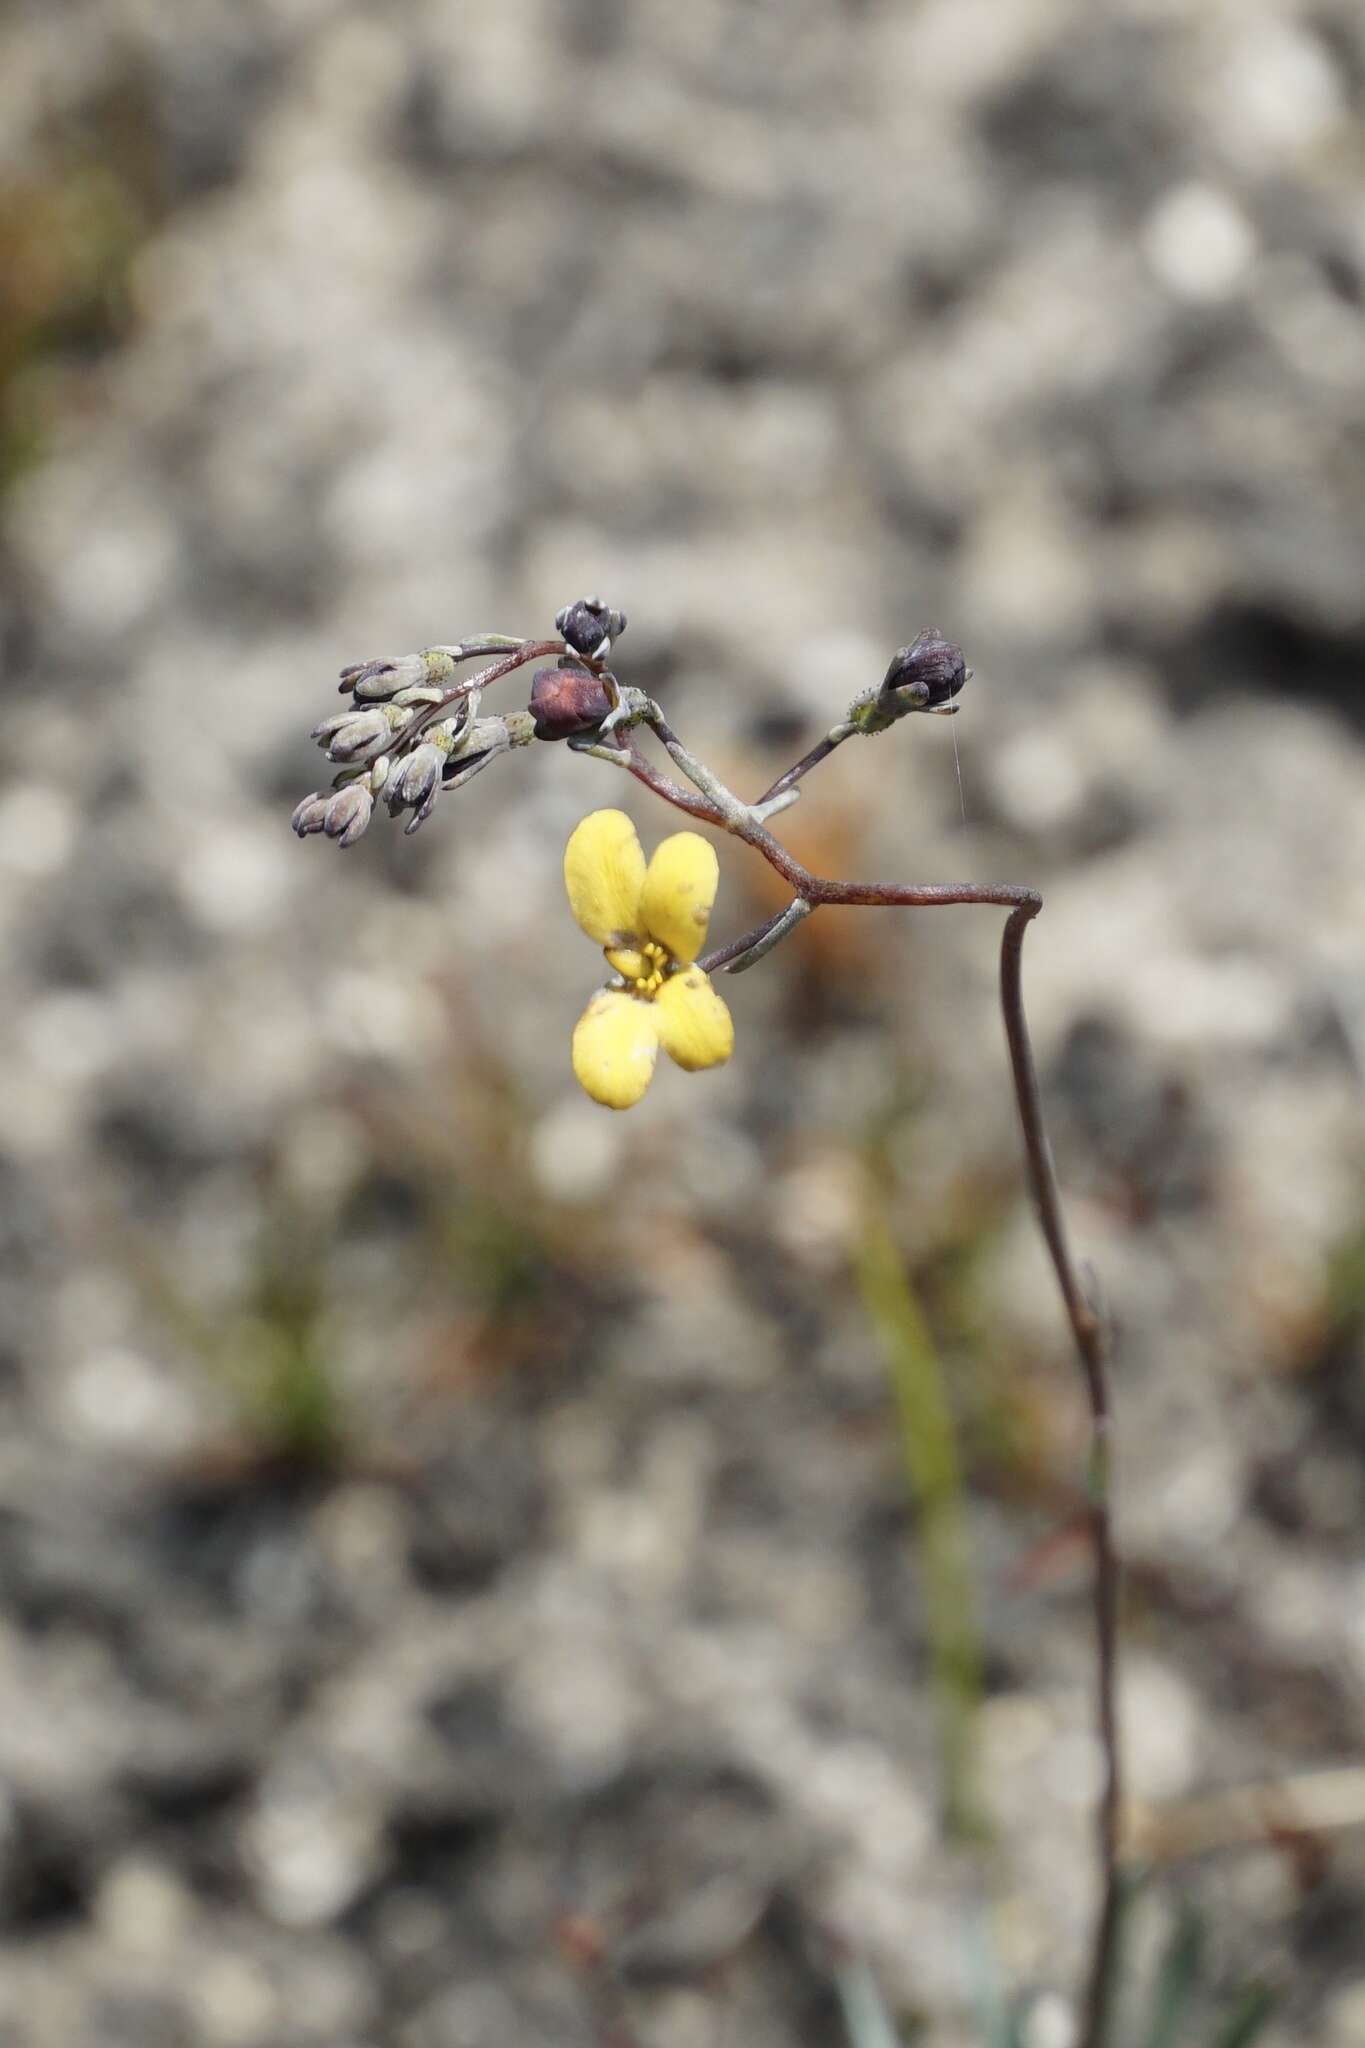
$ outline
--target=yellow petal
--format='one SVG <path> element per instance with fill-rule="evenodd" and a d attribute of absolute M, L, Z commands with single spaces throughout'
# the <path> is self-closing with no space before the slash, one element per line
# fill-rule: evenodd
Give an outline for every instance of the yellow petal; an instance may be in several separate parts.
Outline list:
<path fill-rule="evenodd" d="M 626 1109 L 642 1099 L 652 1077 L 660 1038 L 654 1006 L 620 990 L 603 990 L 591 999 L 573 1032 L 572 1061 L 576 1077 L 591 1098 L 612 1109 Z"/>
<path fill-rule="evenodd" d="M 569 838 L 564 859 L 564 877 L 573 915 L 586 934 L 602 946 L 626 940 L 638 934 L 641 896 L 645 878 L 645 859 L 632 821 L 620 810 L 603 809 L 583 819 Z"/>
<path fill-rule="evenodd" d="M 694 961 L 703 948 L 718 881 L 718 858 L 710 843 L 694 832 L 682 832 L 665 839 L 656 849 L 645 876 L 640 908 L 645 930 L 666 947 L 676 960 L 686 965 Z"/>
<path fill-rule="evenodd" d="M 734 1038 L 733 1023 L 726 1004 L 715 992 L 706 974 L 695 965 L 667 979 L 652 1006 L 657 1018 L 657 1030 L 665 1049 L 677 1064 L 690 1072 L 725 1063 L 732 1053 Z"/>

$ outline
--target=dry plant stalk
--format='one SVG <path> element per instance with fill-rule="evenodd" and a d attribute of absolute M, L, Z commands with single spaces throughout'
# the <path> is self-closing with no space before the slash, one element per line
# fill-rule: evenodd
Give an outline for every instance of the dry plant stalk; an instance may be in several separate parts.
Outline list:
<path fill-rule="evenodd" d="M 1038 890 L 1015 884 L 914 884 L 830 879 L 810 872 L 769 830 L 769 821 L 798 799 L 804 778 L 848 739 L 879 736 L 913 713 L 951 716 L 969 674 L 960 650 L 931 629 L 895 655 L 881 684 L 855 697 L 843 719 L 751 804 L 740 799 L 685 747 L 653 698 L 620 682 L 607 664 L 626 617 L 591 597 L 556 614 L 557 638 L 524 639 L 488 633 L 405 657 L 354 664 L 341 672 L 350 706 L 312 732 L 339 770 L 330 793 L 314 792 L 295 809 L 292 825 L 301 838 L 319 832 L 348 847 L 367 830 L 379 800 L 418 830 L 440 801 L 504 754 L 538 742 L 558 743 L 626 772 L 690 818 L 744 841 L 782 877 L 792 892 L 789 904 L 754 930 L 703 955 L 700 949 L 715 892 L 715 851 L 691 832 L 666 840 L 647 870 L 630 822 L 620 812 L 598 812 L 578 826 L 565 865 L 577 921 L 603 946 L 613 979 L 590 1003 L 574 1036 L 575 1071 L 590 1094 L 614 1108 L 628 1107 L 644 1092 L 659 1043 L 686 1069 L 710 1066 L 730 1057 L 730 1014 L 709 984 L 713 973 L 737 974 L 756 964 L 808 916 L 828 907 L 924 908 L 981 904 L 1006 911 L 1001 945 L 1000 1000 L 1030 1190 L 1078 1356 L 1089 1420 L 1088 1527 L 1092 1554 L 1096 1724 L 1104 1762 L 1095 1826 L 1100 1892 L 1084 1992 L 1080 2048 L 1101 2048 L 1107 2035 L 1120 1905 L 1121 1759 L 1116 1710 L 1119 1568 L 1112 1526 L 1111 1412 L 1105 1326 L 1082 1285 L 1068 1242 L 1023 1000 L 1022 957 L 1025 932 L 1044 906 Z M 482 717 L 482 694 L 515 671 L 540 660 L 527 710 Z M 685 781 L 674 780 L 639 749 L 635 734 L 651 731 Z M 483 655 L 494 659 L 462 680 L 456 670 Z"/>

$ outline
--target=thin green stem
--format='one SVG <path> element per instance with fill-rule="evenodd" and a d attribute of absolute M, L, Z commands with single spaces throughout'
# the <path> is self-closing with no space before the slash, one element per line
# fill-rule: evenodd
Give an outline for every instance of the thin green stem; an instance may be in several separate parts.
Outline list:
<path fill-rule="evenodd" d="M 987 1832 L 978 1767 L 977 1724 L 982 1691 L 982 1652 L 977 1624 L 961 1465 L 943 1365 L 880 1206 L 869 1203 L 857 1247 L 856 1270 L 863 1302 L 885 1352 L 898 1418 L 902 1456 L 916 1506 L 916 1548 L 920 1566 L 932 1688 L 936 1696 L 948 1832 L 960 1840 L 980 1840 Z"/>

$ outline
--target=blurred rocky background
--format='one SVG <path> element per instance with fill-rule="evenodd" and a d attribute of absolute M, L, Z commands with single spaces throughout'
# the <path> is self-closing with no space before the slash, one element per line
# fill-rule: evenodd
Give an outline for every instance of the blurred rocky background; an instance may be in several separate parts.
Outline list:
<path fill-rule="evenodd" d="M 960 716 L 845 747 L 782 825 L 825 873 L 1038 882 L 1026 978 L 1071 1226 L 1117 1324 L 1131 1778 L 1157 1866 L 1130 1971 L 1140 1988 L 1169 1927 L 1205 1923 L 1205 1995 L 1181 2040 L 1204 2043 L 1253 1976 L 1276 1989 L 1275 2048 L 1365 2041 L 1365 1838 L 1354 1831 L 1365 1746 L 1365 1146 L 1359 1095 L 1365 1048 L 1365 20 L 1355 0 L 782 0 L 410 0 L 11 0 L 0 19 L 0 1074 L 0 2041 L 17 2048 L 867 2047 L 872 1979 L 908 2040 L 974 2042 L 990 1973 L 1030 1996 L 1029 2048 L 1063 2048 L 1090 1908 L 1091 1660 L 1077 1505 L 1085 1432 L 1066 1335 L 1025 1203 L 995 995 L 996 913 L 828 914 L 728 991 L 739 1044 L 718 1076 L 661 1071 L 645 1106 L 615 1119 L 576 1092 L 567 1037 L 601 966 L 562 902 L 562 840 L 589 807 L 626 802 L 650 844 L 677 820 L 608 769 L 547 747 L 499 764 L 412 839 L 380 824 L 350 853 L 288 834 L 342 663 L 487 630 L 542 633 L 565 600 L 596 589 L 631 615 L 617 664 L 741 790 L 770 782 L 925 623 L 961 639 L 976 670 Z M 862 1255 L 884 1225 L 905 1263 L 923 1367 L 948 1390 L 960 1440 L 984 1677 L 970 1770 L 987 1846 L 951 1837 L 917 1518 Z M 717 942 L 776 906 L 769 873 L 725 847 Z M 1333 1787 L 1314 1829 L 1296 1823 L 1302 1781 Z M 1248 1826 L 1200 1826 L 1239 1787 Z"/>

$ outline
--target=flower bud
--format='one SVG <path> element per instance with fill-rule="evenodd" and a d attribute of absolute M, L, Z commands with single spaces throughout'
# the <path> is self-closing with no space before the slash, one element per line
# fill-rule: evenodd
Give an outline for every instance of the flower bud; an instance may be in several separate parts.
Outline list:
<path fill-rule="evenodd" d="M 956 696 L 973 672 L 966 665 L 961 648 L 946 640 L 935 627 L 921 632 L 910 646 L 900 649 L 893 658 L 881 686 L 882 694 L 921 684 L 928 692 L 924 702 L 924 709 L 937 708 Z"/>
<path fill-rule="evenodd" d="M 328 752 L 333 760 L 365 763 L 374 759 L 410 724 L 414 716 L 413 710 L 386 703 L 355 714 L 350 723 L 333 737 Z"/>
<path fill-rule="evenodd" d="M 415 816 L 406 829 L 409 833 L 415 830 L 430 814 L 441 788 L 442 774 L 449 749 L 432 740 L 427 740 L 397 762 L 389 778 L 384 794 L 392 816 L 405 808 L 413 808 Z"/>
<path fill-rule="evenodd" d="M 326 805 L 323 828 L 327 835 L 336 840 L 341 847 L 351 846 L 364 834 L 371 820 L 374 800 L 366 781 L 358 781 L 348 785 L 333 795 Z"/>
<path fill-rule="evenodd" d="M 380 658 L 347 667 L 340 672 L 340 686 L 343 692 L 352 693 L 358 701 L 381 701 L 392 697 L 400 690 L 422 685 L 426 679 L 426 664 L 422 656 L 414 654 L 394 659 Z"/>
<path fill-rule="evenodd" d="M 322 720 L 311 729 L 309 736 L 325 746 L 337 732 L 352 721 L 356 714 L 354 705 Z"/>
<path fill-rule="evenodd" d="M 342 763 L 358 760 L 371 750 L 382 747 L 389 738 L 393 729 L 393 722 L 386 709 L 377 706 L 364 710 L 347 712 L 321 722 L 310 735 L 323 744 L 330 760 Z"/>
<path fill-rule="evenodd" d="M 608 608 L 599 598 L 588 596 L 561 609 L 555 616 L 555 627 L 570 647 L 585 658 L 596 659 L 603 657 L 610 651 L 612 641 L 621 635 L 627 623 L 625 613 Z"/>
<path fill-rule="evenodd" d="M 291 827 L 300 838 L 325 830 L 325 820 L 329 799 L 318 792 L 314 792 L 300 802 L 291 816 Z"/>
<path fill-rule="evenodd" d="M 534 720 L 535 737 L 542 740 L 559 740 L 596 728 L 612 709 L 612 703 L 601 680 L 576 664 L 565 661 L 557 668 L 542 668 L 534 674 L 528 709 Z"/>
<path fill-rule="evenodd" d="M 448 792 L 462 787 L 492 761 L 512 749 L 529 744 L 534 736 L 532 721 L 528 713 L 517 712 L 493 717 L 474 719 L 461 733 L 446 762 L 443 773 L 443 789 Z"/>

